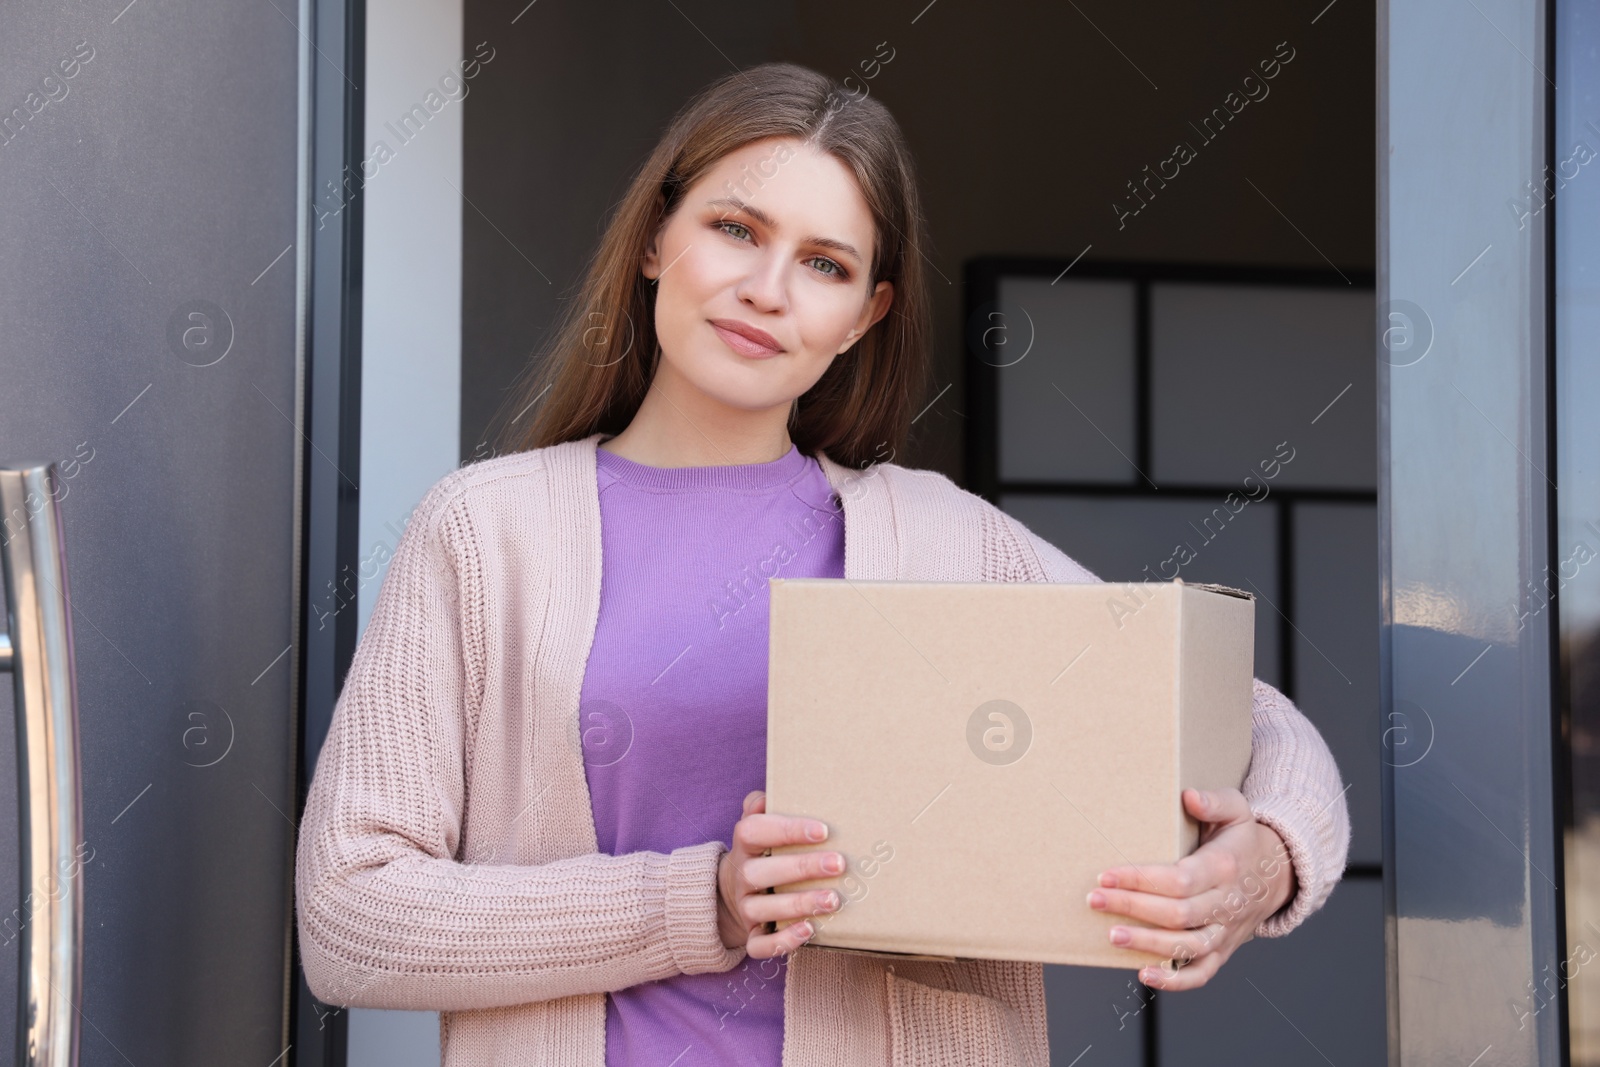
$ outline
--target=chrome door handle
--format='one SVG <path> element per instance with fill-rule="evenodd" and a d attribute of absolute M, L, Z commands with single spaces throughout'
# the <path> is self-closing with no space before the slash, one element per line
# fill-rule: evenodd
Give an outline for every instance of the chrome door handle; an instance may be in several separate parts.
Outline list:
<path fill-rule="evenodd" d="M 21 890 L 19 1014 L 17 1020 L 17 1063 L 22 1067 L 77 1067 L 79 1047 L 78 1005 L 81 1001 L 83 906 L 80 866 L 82 835 L 76 682 L 63 533 L 53 487 L 62 484 L 52 464 L 0 468 L 0 514 L 3 518 L 3 571 L 6 607 L 6 631 L 0 653 L 0 669 L 11 670 L 14 679 L 19 793 Z"/>

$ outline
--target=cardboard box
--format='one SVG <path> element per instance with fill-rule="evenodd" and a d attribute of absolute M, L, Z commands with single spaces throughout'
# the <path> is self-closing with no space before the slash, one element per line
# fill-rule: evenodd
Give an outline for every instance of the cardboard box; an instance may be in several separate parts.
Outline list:
<path fill-rule="evenodd" d="M 1199 826 L 1181 807 L 1182 789 L 1240 787 L 1251 755 L 1254 597 L 1237 589 L 1193 583 L 979 583 L 772 579 L 771 594 L 767 779 L 768 811 L 819 818 L 831 828 L 825 847 L 843 852 L 849 865 L 844 876 L 785 888 L 833 885 L 846 900 L 839 912 L 819 919 L 812 945 L 926 956 L 985 958 L 1135 968 L 1157 959 L 1109 944 L 1109 927 L 1134 920 L 1091 910 L 1085 901 L 1101 870 L 1121 864 L 1172 864 L 1197 847 Z"/>

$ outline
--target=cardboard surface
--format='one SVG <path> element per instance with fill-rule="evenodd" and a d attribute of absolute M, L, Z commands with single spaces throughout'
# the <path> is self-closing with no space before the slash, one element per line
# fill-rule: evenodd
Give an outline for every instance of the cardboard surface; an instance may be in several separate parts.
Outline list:
<path fill-rule="evenodd" d="M 1199 826 L 1181 808 L 1182 789 L 1239 787 L 1250 761 L 1254 597 L 1239 590 L 1193 583 L 974 583 L 772 579 L 770 628 L 767 811 L 819 818 L 831 827 L 826 847 L 847 856 L 847 874 L 803 885 L 834 885 L 846 900 L 840 912 L 820 918 L 811 945 L 881 952 L 1138 968 L 1155 958 L 1109 945 L 1109 928 L 1133 920 L 1092 911 L 1085 901 L 1100 871 L 1115 865 L 1173 863 L 1195 848 Z"/>

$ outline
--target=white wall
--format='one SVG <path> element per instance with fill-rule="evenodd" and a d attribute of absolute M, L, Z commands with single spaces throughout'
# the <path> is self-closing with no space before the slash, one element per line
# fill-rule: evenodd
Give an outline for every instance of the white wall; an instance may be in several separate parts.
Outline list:
<path fill-rule="evenodd" d="M 387 561 L 412 510 L 431 485 L 459 465 L 460 332 L 463 106 L 473 84 L 463 77 L 463 0 L 393 0 L 367 7 L 364 198 L 360 538 L 363 560 Z M 351 1009 L 349 1024 L 349 1067 L 438 1067 L 437 1014 Z M 383 578 L 381 571 L 364 581 L 357 594 L 360 628 L 364 630 Z"/>

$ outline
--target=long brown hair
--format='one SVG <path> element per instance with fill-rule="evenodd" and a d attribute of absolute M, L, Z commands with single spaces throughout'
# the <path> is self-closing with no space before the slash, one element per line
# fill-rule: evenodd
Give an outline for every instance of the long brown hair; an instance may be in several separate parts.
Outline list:
<path fill-rule="evenodd" d="M 803 453 L 824 450 L 833 461 L 856 468 L 891 458 L 903 448 L 915 407 L 928 388 L 929 309 L 924 263 L 924 223 L 912 159 L 896 121 L 879 101 L 851 94 L 829 77 L 797 65 L 773 62 L 732 73 L 706 88 L 680 111 L 632 181 L 603 236 L 575 300 L 568 305 L 550 341 L 520 377 L 496 419 L 515 413 L 497 434 L 497 452 L 521 451 L 583 438 L 597 432 L 620 433 L 637 413 L 660 359 L 654 327 L 655 290 L 639 272 L 649 241 L 692 185 L 729 152 L 754 141 L 777 136 L 797 138 L 839 159 L 852 171 L 874 219 L 876 236 L 869 290 L 884 279 L 895 286 L 890 312 L 841 356 L 801 398 L 789 424 L 789 436 Z"/>

